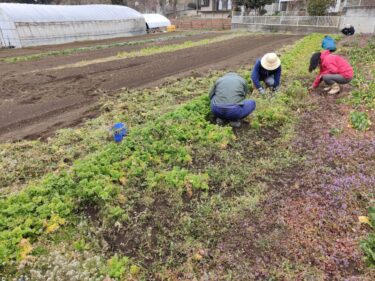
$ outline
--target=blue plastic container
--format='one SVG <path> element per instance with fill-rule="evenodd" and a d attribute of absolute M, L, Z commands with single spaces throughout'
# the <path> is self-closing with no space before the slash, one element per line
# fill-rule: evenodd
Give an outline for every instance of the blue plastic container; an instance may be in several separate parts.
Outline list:
<path fill-rule="evenodd" d="M 112 127 L 113 137 L 115 142 L 121 142 L 123 139 L 127 134 L 127 129 L 125 124 L 120 122 L 113 125 L 115 126 Z"/>

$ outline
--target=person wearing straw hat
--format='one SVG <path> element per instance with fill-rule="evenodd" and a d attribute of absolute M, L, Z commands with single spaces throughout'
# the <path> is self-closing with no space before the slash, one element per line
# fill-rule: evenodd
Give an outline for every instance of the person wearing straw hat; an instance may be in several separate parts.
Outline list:
<path fill-rule="evenodd" d="M 241 126 L 241 119 L 245 118 L 255 110 L 256 104 L 254 100 L 246 99 L 245 98 L 249 91 L 248 85 L 246 80 L 238 74 L 234 72 L 229 72 L 218 79 L 212 87 L 209 93 L 209 97 L 211 106 L 211 111 L 216 118 L 216 122 L 218 125 L 222 125 L 229 121 L 231 126 L 237 128 Z"/>
<path fill-rule="evenodd" d="M 253 83 L 255 87 L 261 94 L 265 94 L 265 89 L 261 86 L 261 81 L 264 81 L 266 87 L 270 87 L 272 91 L 277 91 L 280 84 L 281 74 L 281 62 L 279 58 L 276 53 L 266 53 L 261 59 L 257 59 L 252 72 L 251 77 Z"/>

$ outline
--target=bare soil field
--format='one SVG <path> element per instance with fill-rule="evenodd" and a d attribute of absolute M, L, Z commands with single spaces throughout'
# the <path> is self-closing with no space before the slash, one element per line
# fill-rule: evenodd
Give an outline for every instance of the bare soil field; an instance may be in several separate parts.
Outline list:
<path fill-rule="evenodd" d="M 114 93 L 125 87 L 129 88 L 144 87 L 157 84 L 166 78 L 188 75 L 193 71 L 203 72 L 212 69 L 228 69 L 251 63 L 259 56 L 268 51 L 278 49 L 284 45 L 292 43 L 300 37 L 292 35 L 256 35 L 240 37 L 199 47 L 195 47 L 168 53 L 119 60 L 80 67 L 51 70 L 50 67 L 57 67 L 77 62 L 110 56 L 122 51 L 141 49 L 148 45 L 120 47 L 85 52 L 59 57 L 50 57 L 35 61 L 21 62 L 16 64 L 0 63 L 0 141 L 12 141 L 22 139 L 33 139 L 47 137 L 60 128 L 74 126 L 86 119 L 96 115 L 96 103 L 100 97 Z M 211 38 L 224 33 L 213 32 L 168 41 L 159 44 L 169 44 Z M 0 52 L 2 57 L 27 54 L 44 50 L 33 48 L 30 53 L 26 50 L 9 50 Z M 82 47 L 82 43 L 75 43 Z"/>

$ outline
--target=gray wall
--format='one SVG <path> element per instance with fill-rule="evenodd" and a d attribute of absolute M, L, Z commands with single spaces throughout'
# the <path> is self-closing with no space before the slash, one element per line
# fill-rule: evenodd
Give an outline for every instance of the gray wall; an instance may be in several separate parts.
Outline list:
<path fill-rule="evenodd" d="M 356 32 L 361 33 L 375 33 L 375 2 L 374 6 L 356 7 L 347 7 L 343 10 L 344 14 L 341 18 L 340 25 L 340 29 L 344 27 L 346 23 L 354 26 Z"/>
<path fill-rule="evenodd" d="M 354 17 L 342 16 L 341 19 L 340 25 L 340 29 L 342 29 L 345 25 L 346 24 L 350 24 L 354 26 L 356 33 L 375 33 L 375 18 L 373 17 Z"/>
<path fill-rule="evenodd" d="M 344 10 L 343 11 L 346 16 L 351 16 L 370 17 L 375 17 L 375 0 L 374 2 L 374 6 L 362 6 L 348 7 L 344 8 Z"/>

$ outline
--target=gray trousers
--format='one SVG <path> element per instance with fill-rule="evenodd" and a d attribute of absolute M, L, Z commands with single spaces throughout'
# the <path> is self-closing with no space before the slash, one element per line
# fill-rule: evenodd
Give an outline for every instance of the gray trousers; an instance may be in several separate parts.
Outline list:
<path fill-rule="evenodd" d="M 345 84 L 349 83 L 352 79 L 353 78 L 348 78 L 348 79 L 339 74 L 326 74 L 322 76 L 323 81 L 328 85 L 333 85 L 335 83 L 341 84 Z"/>

